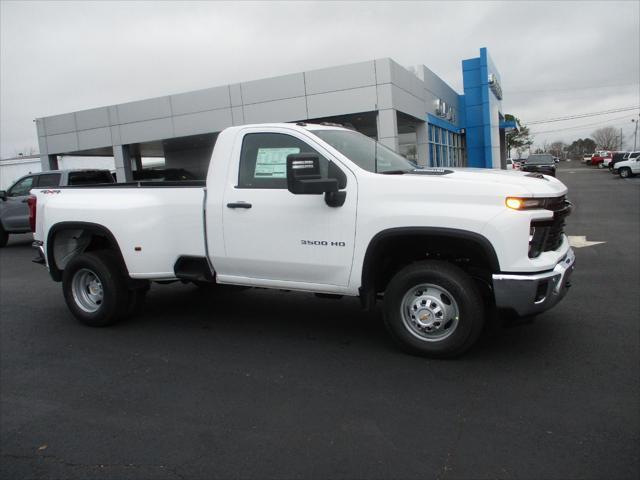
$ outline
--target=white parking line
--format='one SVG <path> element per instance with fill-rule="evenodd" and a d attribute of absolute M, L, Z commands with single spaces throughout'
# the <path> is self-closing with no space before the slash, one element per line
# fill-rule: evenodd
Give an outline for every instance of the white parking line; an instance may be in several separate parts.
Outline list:
<path fill-rule="evenodd" d="M 604 241 L 588 241 L 585 236 L 568 236 L 569 242 L 572 247 L 576 248 L 580 248 L 592 246 L 607 243 Z"/>

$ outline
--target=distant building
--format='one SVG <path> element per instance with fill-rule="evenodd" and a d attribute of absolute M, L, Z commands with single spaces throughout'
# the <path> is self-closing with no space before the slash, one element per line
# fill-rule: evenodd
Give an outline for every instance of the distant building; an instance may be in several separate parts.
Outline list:
<path fill-rule="evenodd" d="M 59 155 L 114 156 L 118 179 L 131 180 L 132 170 L 142 168 L 141 157 L 164 157 L 166 168 L 183 168 L 204 177 L 217 135 L 223 129 L 229 126 L 264 122 L 325 121 L 347 124 L 423 165 L 438 166 L 466 166 L 488 168 L 504 168 L 506 160 L 505 132 L 510 126 L 503 121 L 501 77 L 484 47 L 478 57 L 462 61 L 464 93 L 459 94 L 424 65 L 407 69 L 387 58 L 239 83 L 36 119 L 43 169 L 57 168 Z"/>

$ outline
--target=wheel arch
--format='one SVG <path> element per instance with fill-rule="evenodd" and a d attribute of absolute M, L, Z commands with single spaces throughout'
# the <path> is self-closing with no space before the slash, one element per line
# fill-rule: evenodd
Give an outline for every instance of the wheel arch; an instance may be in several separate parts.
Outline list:
<path fill-rule="evenodd" d="M 484 236 L 475 232 L 460 229 L 433 227 L 398 227 L 384 230 L 376 234 L 370 241 L 367 247 L 363 263 L 360 292 L 360 297 L 364 308 L 370 308 L 375 302 L 377 292 L 384 288 L 393 274 L 399 269 L 414 261 L 430 258 L 441 258 L 437 255 L 444 255 L 444 260 L 452 260 L 451 256 L 459 252 L 469 259 L 472 266 L 480 268 L 490 274 L 500 271 L 498 256 L 491 242 Z M 392 252 L 391 256 L 386 254 Z"/>
<path fill-rule="evenodd" d="M 119 245 L 115 237 L 107 227 L 99 224 L 88 222 L 59 222 L 51 227 L 47 235 L 46 251 L 49 269 L 50 274 L 54 281 L 61 282 L 64 267 L 70 259 L 79 254 L 89 251 L 101 249 L 106 249 L 114 251 L 119 260 L 123 272 L 127 273 L 126 264 Z M 56 236 L 64 232 L 80 231 L 82 236 L 85 232 L 89 235 L 85 237 L 83 242 L 78 242 L 78 248 L 74 249 L 65 261 L 61 269 L 56 260 L 55 249 Z"/>

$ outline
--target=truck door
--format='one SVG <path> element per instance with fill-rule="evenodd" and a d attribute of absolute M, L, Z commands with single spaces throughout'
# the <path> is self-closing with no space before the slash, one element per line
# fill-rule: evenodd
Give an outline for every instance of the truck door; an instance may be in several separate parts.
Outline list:
<path fill-rule="evenodd" d="M 247 129 L 238 137 L 235 151 L 237 160 L 231 165 L 223 198 L 222 210 L 225 256 L 213 262 L 221 282 L 233 277 L 281 282 L 284 289 L 291 282 L 326 286 L 321 290 L 336 291 L 348 284 L 351 269 L 354 245 L 357 198 L 356 178 L 348 169 L 336 162 L 326 150 L 311 137 L 294 130 L 272 128 L 269 132 Z M 345 204 L 340 207 L 331 207 L 326 204 L 323 195 L 293 195 L 286 188 L 286 157 L 296 153 L 315 153 L 319 155 L 321 167 L 325 175 L 338 179 L 342 190 L 347 192 Z M 259 280 L 250 283 L 260 285 Z"/>

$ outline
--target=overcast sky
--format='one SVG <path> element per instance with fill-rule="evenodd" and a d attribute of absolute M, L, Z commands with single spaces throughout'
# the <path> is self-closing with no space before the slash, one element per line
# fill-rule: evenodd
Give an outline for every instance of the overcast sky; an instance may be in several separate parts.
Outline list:
<path fill-rule="evenodd" d="M 404 66 L 425 64 L 462 94 L 461 59 L 478 56 L 480 47 L 487 47 L 500 72 L 504 91 L 503 110 L 529 121 L 640 105 L 640 2 L 447 2 L 310 3 L 132 2 L 18 2 L 2 0 L 0 15 L 0 155 L 4 158 L 38 144 L 33 118 L 173 93 L 389 56 Z M 621 129 L 632 144 L 634 111 L 534 126 L 536 144 L 557 140 L 570 141 L 608 124 Z"/>

